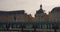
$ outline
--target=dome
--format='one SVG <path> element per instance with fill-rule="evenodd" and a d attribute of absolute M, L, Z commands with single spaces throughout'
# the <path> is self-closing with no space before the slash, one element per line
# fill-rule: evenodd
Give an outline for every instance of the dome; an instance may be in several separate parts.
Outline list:
<path fill-rule="evenodd" d="M 41 3 L 40 8 L 37 12 L 36 10 L 36 13 L 39 14 L 43 13 L 42 4 Z"/>
<path fill-rule="evenodd" d="M 44 12 L 43 11 L 42 9 L 39 9 L 36 13 L 40 14 Z"/>
<path fill-rule="evenodd" d="M 56 7 L 52 9 L 52 12 L 60 12 L 60 7 Z"/>

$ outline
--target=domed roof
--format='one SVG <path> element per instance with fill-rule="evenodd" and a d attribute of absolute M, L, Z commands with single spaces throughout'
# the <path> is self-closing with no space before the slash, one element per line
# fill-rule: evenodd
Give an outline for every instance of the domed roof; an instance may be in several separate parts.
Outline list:
<path fill-rule="evenodd" d="M 60 7 L 56 7 L 52 9 L 52 12 L 57 11 L 55 12 L 60 12 Z"/>
<path fill-rule="evenodd" d="M 41 14 L 39 13 L 43 13 L 43 10 L 41 9 L 40 9 L 35 13 Z"/>
<path fill-rule="evenodd" d="M 40 9 L 37 11 L 35 12 L 39 14 L 43 13 L 42 5 L 40 5 Z"/>

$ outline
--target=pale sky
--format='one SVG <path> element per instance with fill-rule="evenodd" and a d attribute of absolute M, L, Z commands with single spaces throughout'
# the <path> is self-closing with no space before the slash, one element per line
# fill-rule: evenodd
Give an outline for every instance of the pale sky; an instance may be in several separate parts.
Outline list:
<path fill-rule="evenodd" d="M 43 6 L 43 8 L 46 12 L 47 13 L 53 9 L 55 7 L 56 7 L 60 6 L 60 0 L 0 0 L 0 10 L 10 11 L 15 10 L 25 10 L 26 13 L 31 14 L 32 14 L 33 17 L 36 12 L 36 9 L 37 11 L 40 7 L 40 4 L 44 5 Z"/>

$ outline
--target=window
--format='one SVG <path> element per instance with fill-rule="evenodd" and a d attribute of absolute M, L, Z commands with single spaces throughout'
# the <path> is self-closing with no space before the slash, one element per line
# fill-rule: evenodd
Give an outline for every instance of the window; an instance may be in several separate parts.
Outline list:
<path fill-rule="evenodd" d="M 0 23 L 0 30 L 4 29 L 2 30 L 6 29 L 6 25 L 4 24 L 1 25 Z"/>
<path fill-rule="evenodd" d="M 32 29 L 32 25 L 26 25 L 26 29 Z"/>
<path fill-rule="evenodd" d="M 52 24 L 48 25 L 47 26 L 48 29 L 52 29 Z"/>
<path fill-rule="evenodd" d="M 13 26 L 12 24 L 12 28 L 17 28 L 15 23 Z"/>
<path fill-rule="evenodd" d="M 43 26 L 42 24 L 42 29 L 47 29 L 47 25 L 45 23 Z"/>
<path fill-rule="evenodd" d="M 40 29 L 42 29 L 42 25 L 40 25 Z"/>

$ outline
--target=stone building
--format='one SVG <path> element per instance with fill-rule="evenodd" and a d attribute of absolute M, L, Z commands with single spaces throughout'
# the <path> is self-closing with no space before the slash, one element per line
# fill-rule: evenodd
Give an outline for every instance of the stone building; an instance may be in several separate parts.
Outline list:
<path fill-rule="evenodd" d="M 0 11 L 0 21 L 7 21 L 7 22 L 11 21 L 14 22 L 12 21 L 16 22 L 20 22 L 18 21 L 22 22 L 27 21 L 25 22 L 30 21 L 34 20 L 32 19 L 34 18 L 30 15 L 27 15 L 24 10 L 18 10 L 14 11 L 8 11 L 10 12 L 4 11 Z"/>
<path fill-rule="evenodd" d="M 0 21 L 9 21 L 7 22 L 12 21 L 16 21 L 16 14 L 22 14 L 24 13 L 24 11 L 22 10 L 18 11 L 8 11 L 10 12 L 4 11 L 0 11 Z M 22 12 L 23 12 L 23 13 L 22 13 Z"/>
<path fill-rule="evenodd" d="M 28 22 L 33 20 L 33 17 L 31 15 L 27 15 L 26 13 L 22 14 L 16 14 L 16 21 Z"/>
<path fill-rule="evenodd" d="M 11 12 L 0 11 L 0 21 L 5 21 L 9 22 L 10 21 L 14 21 L 14 15 L 13 17 L 14 14 L 9 13 Z"/>
<path fill-rule="evenodd" d="M 40 9 L 36 11 L 35 17 L 34 19 L 31 15 L 27 15 L 24 10 L 19 10 L 7 12 L 8 11 L 0 11 L 0 21 L 5 21 L 10 22 L 8 21 L 20 22 L 39 22 L 37 21 L 41 22 L 48 21 L 52 21 L 57 22 L 55 21 L 60 21 L 60 7 L 56 7 L 52 9 L 52 10 L 49 14 L 48 16 L 45 12 L 44 14 L 44 11 L 42 7 L 42 5 L 40 5 Z"/>
<path fill-rule="evenodd" d="M 35 18 L 36 20 L 34 21 L 42 21 L 40 22 L 44 21 L 48 21 L 49 17 L 46 13 L 45 14 L 43 8 L 42 10 L 42 5 L 40 5 L 40 8 L 37 12 L 36 10 Z"/>
<path fill-rule="evenodd" d="M 34 29 L 34 32 L 37 31 L 37 29 L 43 29 L 42 31 L 40 30 L 39 31 L 43 32 L 43 31 L 46 32 L 47 31 L 47 32 L 51 32 L 51 30 L 54 31 L 53 29 L 58 29 L 59 28 L 60 29 L 60 25 L 56 25 L 56 22 L 60 21 L 60 7 L 56 7 L 52 9 L 52 11 L 49 13 L 49 15 L 47 15 L 46 13 L 44 13 L 44 10 L 43 10 L 42 5 L 40 5 L 40 9 L 38 11 L 36 11 L 35 18 L 32 17 L 31 15 L 27 15 L 24 10 L 16 10 L 16 11 L 10 11 L 10 12 L 7 12 L 7 11 L 0 11 L 0 31 L 1 29 L 4 30 L 4 29 L 7 29 L 8 30 L 9 29 L 9 32 L 10 30 L 15 30 L 16 31 L 16 30 L 20 30 L 20 27 L 23 32 L 24 29 L 27 29 L 27 30 L 31 29 L 31 30 Z M 52 23 L 51 21 L 53 21 Z M 4 22 L 6 23 L 4 24 Z M 22 22 L 24 22 L 22 23 Z M 53 28 L 53 27 L 55 27 Z M 50 21 L 50 22 L 49 22 Z M 3 22 L 3 23 L 2 23 Z M 53 22 L 54 22 L 54 23 Z M 2 24 L 1 23 L 2 23 Z M 59 23 L 58 23 L 59 24 Z M 44 29 L 45 29 L 45 30 Z M 47 30 L 46 30 L 47 29 Z M 32 31 L 31 32 L 32 32 Z"/>
<path fill-rule="evenodd" d="M 60 7 L 57 7 L 53 8 L 51 12 L 49 14 L 49 21 L 58 22 L 60 21 Z"/>

